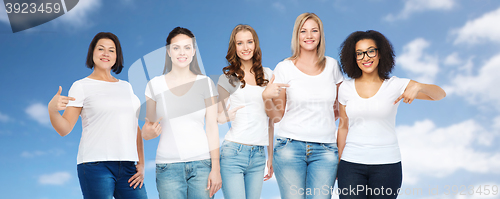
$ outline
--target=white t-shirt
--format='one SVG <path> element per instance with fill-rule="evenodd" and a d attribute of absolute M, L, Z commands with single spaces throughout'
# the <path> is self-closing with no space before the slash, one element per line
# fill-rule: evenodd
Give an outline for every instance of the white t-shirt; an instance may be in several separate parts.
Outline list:
<path fill-rule="evenodd" d="M 210 158 L 208 141 L 204 127 L 205 125 L 205 116 L 206 110 L 205 99 L 217 96 L 217 92 L 212 80 L 206 76 L 202 75 L 198 75 L 195 81 L 186 93 L 180 97 L 171 92 L 165 80 L 165 75 L 154 77 L 148 84 L 145 93 L 145 95 L 156 102 L 156 112 L 157 118 L 163 118 L 160 122 L 162 130 L 156 156 L 156 164 L 165 163 L 185 162 L 202 160 Z"/>
<path fill-rule="evenodd" d="M 384 81 L 375 95 L 369 98 L 361 98 L 358 94 L 355 88 L 354 79 L 347 80 L 342 83 L 339 89 L 339 102 L 346 107 L 346 113 L 349 119 L 349 127 L 344 150 L 341 159 L 349 162 L 365 164 L 387 164 L 401 162 L 401 157 L 395 130 L 395 123 L 397 111 L 400 102 L 394 105 L 394 102 L 405 90 L 410 80 L 403 78 L 398 78 L 394 76 Z"/>
<path fill-rule="evenodd" d="M 262 96 L 265 86 L 260 86 L 245 84 L 244 88 L 241 87 L 239 82 L 234 82 L 235 86 L 231 85 L 226 75 L 222 74 L 219 78 L 218 84 L 223 88 L 230 93 L 229 102 L 231 109 L 241 106 L 245 106 L 246 107 L 237 110 L 235 119 L 231 123 L 231 127 L 225 136 L 225 140 L 250 145 L 269 146 L 268 125 L 268 118 L 266 113 Z M 264 66 L 265 79 L 269 80 L 272 76 L 272 70 Z"/>
<path fill-rule="evenodd" d="M 274 83 L 283 83 L 291 85 L 286 90 L 286 109 L 283 117 L 279 125 L 279 131 L 275 134 L 278 136 L 309 142 L 326 143 L 336 143 L 336 127 L 333 108 L 336 97 L 336 85 L 344 80 L 340 71 L 338 63 L 336 60 L 330 57 L 326 57 L 326 64 L 324 69 L 320 74 L 313 76 L 305 74 L 296 67 L 291 60 L 287 59 L 279 63 L 274 70 L 275 79 Z"/>
<path fill-rule="evenodd" d="M 66 106 L 82 107 L 81 113 L 82 123 L 82 136 L 80 142 L 77 159 L 78 164 L 82 163 L 100 161 L 138 161 L 137 144 L 138 116 L 140 104 L 138 97 L 134 94 L 131 86 L 128 82 L 121 80 L 117 82 L 109 82 L 88 78 L 84 78 L 73 83 L 69 91 L 68 97 L 74 97 L 76 101 L 70 101 Z"/>

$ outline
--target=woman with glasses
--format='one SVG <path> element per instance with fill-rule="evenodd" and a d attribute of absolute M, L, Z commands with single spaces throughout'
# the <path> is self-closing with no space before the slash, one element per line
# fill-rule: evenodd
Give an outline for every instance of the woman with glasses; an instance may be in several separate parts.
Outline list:
<path fill-rule="evenodd" d="M 322 23 L 318 16 L 312 13 L 303 13 L 296 18 L 292 39 L 292 56 L 279 63 L 274 70 L 274 75 L 262 96 L 266 103 L 266 109 L 270 118 L 275 122 L 281 121 L 276 136 L 273 159 L 273 165 L 282 198 L 293 199 L 302 198 L 330 199 L 336 177 L 338 160 L 338 151 L 336 141 L 336 129 L 334 111 L 334 104 L 336 103 L 337 85 L 341 83 L 343 78 L 336 60 L 330 57 L 325 56 L 325 37 Z"/>
<path fill-rule="evenodd" d="M 370 30 L 368 31 L 358 31 L 350 34 L 342 44 L 340 55 L 342 72 L 352 79 L 344 81 L 339 88 L 340 116 L 338 142 L 340 161 L 338 168 L 338 185 L 341 199 L 397 198 L 397 192 L 401 185 L 402 179 L 401 157 L 395 130 L 395 119 L 400 100 L 411 105 L 414 99 L 433 100 L 439 100 L 445 97 L 446 93 L 439 86 L 421 83 L 405 78 L 389 77 L 395 63 L 393 47 L 386 37 L 377 31 Z M 355 187 L 355 192 L 349 191 Z"/>

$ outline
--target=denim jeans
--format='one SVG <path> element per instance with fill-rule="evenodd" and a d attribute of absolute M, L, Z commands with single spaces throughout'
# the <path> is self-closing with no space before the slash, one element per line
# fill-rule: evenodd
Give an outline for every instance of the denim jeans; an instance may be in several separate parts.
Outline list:
<path fill-rule="evenodd" d="M 135 189 L 127 182 L 137 172 L 136 170 L 135 163 L 131 161 L 102 161 L 98 162 L 82 163 L 77 165 L 78 176 L 83 195 L 85 199 L 112 199 L 113 197 L 116 199 L 147 199 L 147 195 L 145 185 L 143 185 L 140 189 L 139 186 Z"/>
<path fill-rule="evenodd" d="M 208 178 L 211 171 L 211 162 L 210 158 L 205 160 L 173 163 L 161 164 L 156 164 L 156 177 L 157 191 L 158 189 L 160 199 L 209 199 L 214 198 L 209 196 L 210 192 L 207 189 Z"/>
<path fill-rule="evenodd" d="M 390 164 L 370 165 L 354 163 L 342 160 L 341 160 L 339 164 L 338 186 L 341 199 L 395 199 L 398 195 L 397 191 L 401 187 L 402 177 L 402 169 L 401 162 Z"/>
<path fill-rule="evenodd" d="M 335 182 L 337 170 L 338 158 L 338 149 L 336 143 L 319 143 L 307 142 L 280 137 L 276 137 L 274 149 L 273 167 L 280 191 L 281 198 L 292 199 L 303 199 L 307 198 L 322 199 L 330 199 L 335 192 L 333 187 Z"/>
<path fill-rule="evenodd" d="M 261 199 L 261 194 L 266 161 L 264 146 L 248 146 L 228 141 L 224 141 L 221 147 L 221 157 L 220 162 L 221 166 L 222 188 L 225 199 Z"/>

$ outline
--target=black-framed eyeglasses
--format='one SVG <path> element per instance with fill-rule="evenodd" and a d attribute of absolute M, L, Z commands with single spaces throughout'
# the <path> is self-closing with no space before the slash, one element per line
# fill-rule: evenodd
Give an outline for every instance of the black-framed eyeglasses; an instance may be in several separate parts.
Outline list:
<path fill-rule="evenodd" d="M 377 54 L 378 49 L 376 48 L 370 48 L 366 51 L 356 51 L 356 58 L 357 60 L 361 60 L 363 59 L 365 54 L 370 58 L 372 58 L 378 55 Z"/>

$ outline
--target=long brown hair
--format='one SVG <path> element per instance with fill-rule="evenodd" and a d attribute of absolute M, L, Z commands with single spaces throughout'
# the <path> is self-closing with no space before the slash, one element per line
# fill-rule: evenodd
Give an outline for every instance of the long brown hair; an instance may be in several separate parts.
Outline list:
<path fill-rule="evenodd" d="M 255 30 L 251 26 L 247 25 L 239 24 L 232 31 L 229 43 L 228 51 L 226 57 L 226 59 L 229 65 L 223 68 L 223 72 L 229 80 L 229 82 L 232 86 L 236 86 L 234 82 L 236 78 L 241 82 L 241 88 L 244 88 L 246 84 L 244 77 L 245 76 L 244 72 L 241 68 L 241 61 L 237 54 L 236 49 L 236 41 L 235 37 L 238 32 L 243 31 L 249 31 L 252 35 L 255 43 L 255 47 L 252 58 L 253 64 L 251 70 L 255 76 L 256 84 L 259 86 L 266 86 L 269 81 L 265 77 L 261 59 L 262 59 L 262 55 L 257 34 Z"/>

